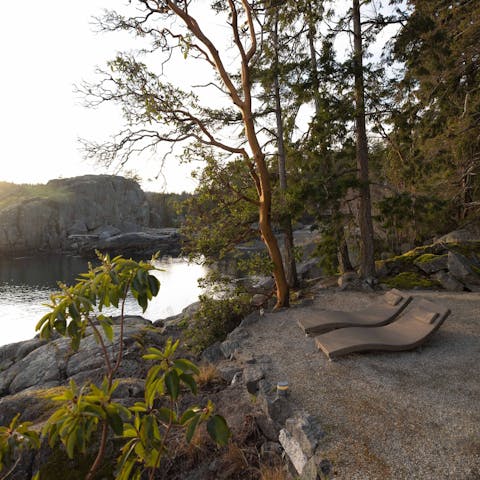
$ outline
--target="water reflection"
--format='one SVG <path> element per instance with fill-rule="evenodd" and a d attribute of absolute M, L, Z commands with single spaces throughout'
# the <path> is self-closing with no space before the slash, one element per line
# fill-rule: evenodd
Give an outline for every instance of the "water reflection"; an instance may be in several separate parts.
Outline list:
<path fill-rule="evenodd" d="M 57 280 L 69 284 L 73 283 L 80 273 L 85 272 L 87 268 L 87 261 L 81 257 L 47 256 L 0 260 L 0 345 L 31 338 L 35 335 L 35 324 L 48 309 L 41 304 L 48 302 L 50 293 L 57 291 Z M 194 264 L 189 264 L 181 259 L 163 259 L 155 264 L 162 270 L 154 273 L 159 279 L 161 283 L 160 293 L 150 304 L 143 316 L 151 320 L 162 318 L 179 313 L 183 308 L 196 300 L 201 292 L 196 280 L 205 274 L 204 267 Z M 127 299 L 127 313 L 133 315 L 142 315 L 141 308 L 136 305 L 134 299 Z"/>

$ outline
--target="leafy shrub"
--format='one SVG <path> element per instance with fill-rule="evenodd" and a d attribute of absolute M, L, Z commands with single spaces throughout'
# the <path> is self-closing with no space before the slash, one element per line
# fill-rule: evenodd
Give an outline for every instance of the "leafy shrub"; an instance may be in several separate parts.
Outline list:
<path fill-rule="evenodd" d="M 17 465 L 22 451 L 28 449 L 38 449 L 40 446 L 39 436 L 37 432 L 30 428 L 31 422 L 19 423 L 20 414 L 17 414 L 10 423 L 8 427 L 4 426 L 0 426 L 0 473 L 7 469 L 7 471 L 1 478 L 7 478 L 13 471 Z"/>
<path fill-rule="evenodd" d="M 226 338 L 227 334 L 237 327 L 243 318 L 251 311 L 250 298 L 248 295 L 244 294 L 236 297 L 216 299 L 205 295 L 200 296 L 200 308 L 194 314 L 186 326 L 185 335 L 192 350 L 198 352 L 218 341 L 222 341 Z"/>

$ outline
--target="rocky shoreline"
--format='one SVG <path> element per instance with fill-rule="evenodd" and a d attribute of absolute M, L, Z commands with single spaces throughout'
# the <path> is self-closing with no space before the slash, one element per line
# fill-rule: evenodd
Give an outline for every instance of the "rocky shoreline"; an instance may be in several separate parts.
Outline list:
<path fill-rule="evenodd" d="M 166 217 L 162 205 L 154 201 L 154 196 L 145 193 L 135 181 L 120 176 L 106 175 L 87 175 L 73 178 L 53 180 L 31 192 L 27 189 L 23 195 L 10 201 L 0 208 L 0 256 L 17 256 L 41 253 L 63 253 L 90 256 L 98 249 L 114 254 L 134 254 L 149 256 L 158 251 L 163 255 L 178 255 L 181 248 L 181 240 L 178 229 L 159 225 L 158 220 Z"/>
<path fill-rule="evenodd" d="M 480 293 L 416 291 L 410 293 L 447 304 L 452 311 L 451 317 L 423 348 L 407 352 L 352 355 L 337 362 L 330 362 L 315 347 L 313 340 L 304 336 L 296 321 L 302 315 L 316 309 L 361 309 L 375 301 L 377 294 L 321 287 L 317 282 L 311 291 L 312 297 L 287 310 L 261 315 L 257 312 L 248 315 L 226 339 L 207 348 L 201 355 L 201 363 L 215 366 L 218 377 L 210 389 L 200 394 L 201 399 L 211 398 L 230 425 L 236 441 L 241 441 L 246 454 L 252 449 L 257 453 L 247 461 L 279 462 L 283 452 L 289 471 L 282 478 L 307 480 L 357 478 L 434 479 L 449 471 L 457 478 L 474 478 L 480 467 L 474 448 L 478 441 L 472 420 L 475 414 L 474 401 L 479 382 L 467 383 L 479 333 Z M 0 347 L 0 424 L 4 424 L 21 410 L 23 419 L 41 425 L 53 407 L 47 396 L 71 379 L 79 383 L 89 380 L 99 381 L 103 373 L 100 350 L 92 335 L 87 336 L 79 353 L 70 352 L 68 338 L 57 338 L 49 342 L 37 339 Z M 161 349 L 167 338 L 181 338 L 181 325 L 196 308 L 190 305 L 182 314 L 152 323 L 140 317 L 127 317 L 124 358 L 119 374 L 120 385 L 116 392 L 117 400 L 129 406 L 143 396 L 143 379 L 148 367 L 140 357 L 150 345 Z M 186 459 L 174 456 L 165 475 L 168 479 L 255 478 L 249 477 L 222 476 L 227 466 L 224 452 L 210 446 L 186 468 L 178 470 Z M 78 468 L 76 464 L 57 452 L 51 464 L 53 452 L 46 445 L 37 453 L 26 453 L 20 468 L 11 478 L 18 480 L 28 480 L 39 465 L 49 465 L 53 468 Z M 287 380 L 290 395 L 277 395 L 277 382 Z M 471 444 L 456 444 L 459 435 Z M 436 411 L 441 417 L 441 425 L 435 421 Z M 450 452 L 445 457 L 437 455 L 439 451 Z M 182 355 L 199 361 L 186 351 Z M 439 428 L 443 434 L 435 436 Z M 246 466 L 240 462 L 243 473 Z"/>
<path fill-rule="evenodd" d="M 0 347 L 0 425 L 7 425 L 19 411 L 22 421 L 30 421 L 39 427 L 51 413 L 53 405 L 47 396 L 73 380 L 78 386 L 91 381 L 99 383 L 104 373 L 104 362 L 100 348 L 91 332 L 87 333 L 78 352 L 72 352 L 69 338 L 60 337 L 48 341 L 37 338 Z M 280 463 L 281 447 L 277 440 L 282 424 L 293 411 L 285 398 L 276 399 L 275 389 L 263 382 L 261 386 L 261 402 L 253 404 L 250 395 L 257 394 L 261 377 L 256 374 L 269 358 L 234 358 L 235 346 L 243 328 L 258 321 L 259 315 L 254 313 L 244 319 L 239 328 L 233 332 L 223 344 L 216 344 L 204 352 L 200 363 L 217 366 L 216 387 L 208 392 L 208 397 L 214 401 L 218 411 L 226 418 L 236 440 L 247 444 L 253 440 L 245 437 L 256 431 L 254 445 L 265 461 Z M 125 322 L 123 359 L 117 376 L 120 384 L 115 392 L 116 400 L 127 406 L 141 400 L 144 392 L 144 380 L 149 366 L 141 357 L 151 345 L 161 349 L 169 337 L 177 340 L 181 335 L 179 324 L 195 310 L 194 306 L 189 306 L 179 315 L 153 323 L 140 317 L 126 317 Z M 38 452 L 25 452 L 19 465 L 9 478 L 16 480 L 30 480 L 35 471 L 43 465 L 50 465 L 55 468 L 76 468 L 74 460 L 69 460 L 61 448 L 53 451 L 45 443 Z M 170 472 L 169 479 L 200 478 L 216 478 L 225 466 L 219 459 L 219 453 L 213 447 L 211 452 L 191 466 L 187 476 L 184 468 L 180 473 Z M 113 354 L 118 351 L 118 345 L 112 344 L 108 349 Z M 251 432 L 244 432 L 246 422 L 250 422 Z M 114 325 L 114 334 L 118 339 L 119 325 Z M 187 352 L 181 355 L 196 360 Z M 57 478 L 47 474 L 44 478 Z M 53 457 L 56 464 L 51 464 Z"/>

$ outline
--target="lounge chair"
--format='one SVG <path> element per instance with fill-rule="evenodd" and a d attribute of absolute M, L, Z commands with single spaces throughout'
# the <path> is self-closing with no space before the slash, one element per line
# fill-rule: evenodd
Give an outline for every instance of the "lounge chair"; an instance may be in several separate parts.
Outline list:
<path fill-rule="evenodd" d="M 384 294 L 380 301 L 369 307 L 363 310 L 350 312 L 338 311 L 326 311 L 310 312 L 299 319 L 298 323 L 307 335 L 314 335 L 340 328 L 355 326 L 375 327 L 387 324 L 396 318 L 403 310 L 411 300 L 412 296 L 407 296 L 395 288 Z"/>
<path fill-rule="evenodd" d="M 409 308 L 393 322 L 384 326 L 370 328 L 362 327 L 348 327 L 326 333 L 315 337 L 315 343 L 330 359 L 336 357 L 350 353 L 375 350 L 400 351 L 412 349 L 420 345 L 434 332 L 438 329 L 451 312 L 442 306 L 423 299 L 414 299 Z"/>

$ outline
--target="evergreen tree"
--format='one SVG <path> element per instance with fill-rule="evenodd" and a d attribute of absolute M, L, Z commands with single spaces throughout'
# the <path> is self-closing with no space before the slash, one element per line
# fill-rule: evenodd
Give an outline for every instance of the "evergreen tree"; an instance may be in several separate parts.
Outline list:
<path fill-rule="evenodd" d="M 388 137 L 390 158 L 389 179 L 397 185 L 414 194 L 426 194 L 449 200 L 456 209 L 456 215 L 459 220 L 465 219 L 478 211 L 480 188 L 478 177 L 480 162 L 480 5 L 475 1 L 409 0 L 410 15 L 393 46 L 393 59 L 404 64 L 404 69 L 397 85 L 397 106 L 391 117 L 393 128 Z"/>

